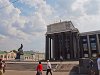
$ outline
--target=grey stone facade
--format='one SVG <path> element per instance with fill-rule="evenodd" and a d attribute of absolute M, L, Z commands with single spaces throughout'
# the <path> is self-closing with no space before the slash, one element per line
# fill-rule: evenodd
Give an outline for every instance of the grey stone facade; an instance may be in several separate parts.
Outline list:
<path fill-rule="evenodd" d="M 47 31 L 45 37 L 46 35 L 46 41 L 45 48 L 46 46 L 45 53 L 45 57 L 46 61 L 48 59 L 60 60 L 61 56 L 64 60 L 73 59 L 77 59 L 85 57 L 86 58 L 96 57 L 96 54 L 99 53 L 100 53 L 100 31 L 96 31 L 81 33 L 79 33 L 78 29 L 74 27 L 74 26 L 71 21 L 65 21 L 63 22 L 55 23 L 47 26 Z"/>

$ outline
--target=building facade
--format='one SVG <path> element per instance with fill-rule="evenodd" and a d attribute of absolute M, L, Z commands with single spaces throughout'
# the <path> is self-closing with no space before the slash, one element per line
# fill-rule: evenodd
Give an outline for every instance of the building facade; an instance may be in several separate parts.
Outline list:
<path fill-rule="evenodd" d="M 65 21 L 63 22 L 55 23 L 47 26 L 46 38 L 46 42 L 45 57 L 46 61 L 48 59 L 60 60 L 61 58 L 61 56 L 64 60 L 71 59 L 77 59 L 85 57 L 89 58 L 97 56 L 95 55 L 100 52 L 100 31 L 96 31 L 81 33 L 79 33 L 78 29 L 74 27 L 74 26 L 71 21 Z"/>
<path fill-rule="evenodd" d="M 5 60 L 15 60 L 16 54 L 16 53 L 12 51 L 8 52 L 0 51 L 0 59 Z"/>
<path fill-rule="evenodd" d="M 80 48 L 80 57 L 87 57 L 91 58 L 92 57 L 96 57 L 97 54 L 100 53 L 100 31 L 92 31 L 90 32 L 80 33 L 80 38 L 79 36 L 80 40 L 80 46 L 79 44 Z"/>

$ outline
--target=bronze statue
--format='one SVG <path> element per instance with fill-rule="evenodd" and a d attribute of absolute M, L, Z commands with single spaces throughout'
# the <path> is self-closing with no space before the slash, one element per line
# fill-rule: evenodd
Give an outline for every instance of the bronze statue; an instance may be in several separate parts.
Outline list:
<path fill-rule="evenodd" d="M 21 55 L 23 55 L 23 48 L 22 50 L 23 46 L 21 43 L 21 47 L 18 49 L 18 53 Z"/>
<path fill-rule="evenodd" d="M 18 50 L 16 56 L 15 60 L 16 59 L 20 59 L 20 55 L 21 55 L 25 54 L 23 52 L 23 48 L 22 50 L 23 46 L 21 43 L 21 46 Z"/>

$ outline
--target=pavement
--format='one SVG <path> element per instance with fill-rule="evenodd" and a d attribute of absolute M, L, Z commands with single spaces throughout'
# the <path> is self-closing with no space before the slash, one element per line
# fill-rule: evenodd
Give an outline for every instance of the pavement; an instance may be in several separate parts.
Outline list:
<path fill-rule="evenodd" d="M 33 64 L 38 64 L 38 62 L 19 62 L 13 61 L 15 62 L 7 62 L 6 61 L 7 65 L 6 71 L 4 75 L 36 75 L 36 71 L 33 70 L 33 69 L 35 65 Z M 65 72 L 59 71 L 61 72 L 57 71 L 57 72 L 52 71 L 53 75 L 77 75 L 79 74 L 74 74 L 69 71 L 63 71 Z M 51 62 L 51 64 L 79 64 L 79 62 L 77 61 L 67 61 L 63 62 Z M 46 75 L 46 70 L 45 72 L 44 70 L 42 75 Z M 48 62 L 43 62 L 41 63 L 45 64 Z M 49 75 L 50 75 L 50 74 L 49 73 Z M 82 73 L 82 75 L 83 75 L 83 74 Z"/>
<path fill-rule="evenodd" d="M 36 75 L 36 71 L 21 71 L 11 70 L 7 70 L 4 75 Z M 53 75 L 69 75 L 69 73 L 67 72 L 53 72 L 52 71 Z M 46 75 L 46 70 L 45 72 L 44 70 L 42 75 Z M 49 75 L 50 75 L 50 74 L 49 73 Z"/>

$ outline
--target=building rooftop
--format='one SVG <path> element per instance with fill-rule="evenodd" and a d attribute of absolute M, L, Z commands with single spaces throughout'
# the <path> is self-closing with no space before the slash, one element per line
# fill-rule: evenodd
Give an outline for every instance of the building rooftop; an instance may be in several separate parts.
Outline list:
<path fill-rule="evenodd" d="M 100 30 L 96 30 L 98 31 L 92 31 L 80 33 L 80 36 L 89 35 L 94 35 L 92 34 L 96 35 L 94 34 L 100 34 Z"/>
<path fill-rule="evenodd" d="M 45 34 L 50 34 L 62 32 L 66 32 L 70 31 L 74 32 L 78 32 L 78 29 L 74 27 L 74 26 L 71 21 L 65 21 L 61 22 L 48 25 L 47 28 L 47 33 Z"/>

